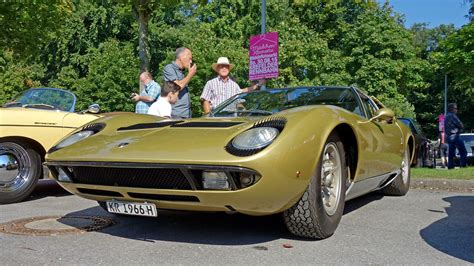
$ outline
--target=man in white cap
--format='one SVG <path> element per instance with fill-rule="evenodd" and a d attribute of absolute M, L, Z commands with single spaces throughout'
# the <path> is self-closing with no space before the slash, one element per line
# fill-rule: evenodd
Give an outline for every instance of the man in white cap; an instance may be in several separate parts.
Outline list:
<path fill-rule="evenodd" d="M 248 88 L 240 89 L 239 85 L 231 79 L 229 78 L 229 74 L 233 67 L 230 63 L 228 57 L 219 57 L 216 63 L 212 64 L 212 68 L 216 71 L 218 75 L 216 78 L 212 79 L 207 82 L 201 95 L 201 100 L 204 112 L 204 114 L 207 114 L 217 106 L 226 100 L 235 95 L 242 92 L 249 92 L 254 90 L 258 88 L 258 84 L 254 84 Z"/>

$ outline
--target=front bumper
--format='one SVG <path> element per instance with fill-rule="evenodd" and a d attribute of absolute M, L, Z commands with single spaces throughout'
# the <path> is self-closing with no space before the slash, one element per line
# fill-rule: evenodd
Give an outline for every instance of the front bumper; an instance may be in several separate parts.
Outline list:
<path fill-rule="evenodd" d="M 281 212 L 293 206 L 305 191 L 312 173 L 310 169 L 296 169 L 290 168 L 282 169 L 272 164 L 259 164 L 258 169 L 248 167 L 228 165 L 151 164 L 147 163 L 71 162 L 49 161 L 47 165 L 52 173 L 52 177 L 63 187 L 72 193 L 88 199 L 99 201 L 113 200 L 139 202 L 154 202 L 159 209 L 187 210 L 192 211 L 235 211 L 250 215 L 266 215 Z M 234 177 L 234 182 L 229 190 L 204 190 L 199 179 L 200 171 L 224 171 L 230 177 Z M 240 173 L 254 174 L 260 176 L 259 180 L 251 186 L 243 188 L 235 178 Z M 61 167 L 72 178 L 72 182 L 62 182 L 58 180 L 58 171 Z M 108 181 L 103 181 L 109 178 L 113 178 Z"/>

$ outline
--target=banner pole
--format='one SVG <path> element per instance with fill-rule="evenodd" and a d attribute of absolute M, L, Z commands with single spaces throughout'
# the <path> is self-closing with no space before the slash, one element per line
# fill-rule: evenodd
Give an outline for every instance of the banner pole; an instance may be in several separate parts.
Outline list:
<path fill-rule="evenodd" d="M 261 5 L 261 34 L 267 33 L 266 32 L 266 0 L 262 0 Z M 266 90 L 266 86 L 264 83 L 261 87 L 261 90 Z"/>

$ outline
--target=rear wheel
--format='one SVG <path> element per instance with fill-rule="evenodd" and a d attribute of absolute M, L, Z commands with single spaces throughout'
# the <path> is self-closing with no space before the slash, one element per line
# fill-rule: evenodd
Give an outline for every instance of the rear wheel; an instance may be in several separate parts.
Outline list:
<path fill-rule="evenodd" d="M 39 179 L 42 171 L 41 158 L 37 152 L 24 142 L 8 142 L 0 142 L 0 202 L 1 204 L 18 202 L 23 200 L 30 195 Z"/>
<path fill-rule="evenodd" d="M 293 206 L 284 212 L 284 220 L 285 224 L 291 233 L 298 236 L 323 239 L 331 236 L 335 231 L 341 219 L 345 202 L 345 198 L 347 175 L 347 170 L 344 147 L 340 138 L 336 133 L 332 133 L 326 142 L 315 172 L 307 189 L 300 200 Z"/>
<path fill-rule="evenodd" d="M 402 196 L 407 193 L 409 189 L 411 173 L 410 162 L 410 151 L 408 145 L 405 151 L 404 156 L 401 167 L 401 171 L 399 175 L 388 185 L 381 190 L 385 195 Z"/>

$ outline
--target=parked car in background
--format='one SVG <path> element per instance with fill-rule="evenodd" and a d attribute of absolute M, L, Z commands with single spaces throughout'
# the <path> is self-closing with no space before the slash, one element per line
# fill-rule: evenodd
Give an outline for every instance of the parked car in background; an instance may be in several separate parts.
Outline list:
<path fill-rule="evenodd" d="M 464 143 L 467 153 L 467 165 L 474 165 L 474 133 L 462 133 L 461 135 L 460 133 L 460 138 Z M 456 155 L 459 159 L 459 153 L 456 149 Z"/>
<path fill-rule="evenodd" d="M 219 211 L 238 212 L 250 215 L 268 215 L 282 213 L 284 222 L 291 233 L 307 238 L 326 238 L 334 233 L 342 217 L 345 201 L 379 189 L 387 195 L 405 195 L 409 189 L 410 177 L 410 164 L 414 148 L 414 139 L 410 130 L 395 119 L 394 112 L 387 108 L 379 108 L 366 94 L 352 87 L 297 87 L 299 88 L 271 89 L 236 95 L 217 107 L 208 117 L 172 120 L 149 115 L 125 114 L 99 119 L 83 126 L 67 136 L 49 150 L 46 162 L 55 180 L 68 191 L 85 198 L 97 201 L 102 208 L 113 213 L 156 217 L 159 209 L 168 209 L 194 211 Z"/>
<path fill-rule="evenodd" d="M 52 88 L 34 88 L 23 92 L 17 96 L 10 102 L 0 108 L 0 203 L 11 203 L 21 201 L 30 195 L 39 179 L 45 176 L 42 164 L 47 150 L 60 139 L 78 127 L 99 117 L 95 113 L 99 113 L 99 105 L 93 105 L 85 112 L 75 113 L 76 96 L 69 91 Z"/>
<path fill-rule="evenodd" d="M 435 166 L 434 159 L 435 161 L 435 154 L 434 147 L 431 140 L 426 137 L 422 131 L 420 125 L 415 120 L 407 118 L 397 118 L 402 122 L 409 127 L 415 137 L 415 151 L 414 158 L 412 162 L 412 166 L 421 167 L 427 167 L 434 168 Z"/>

